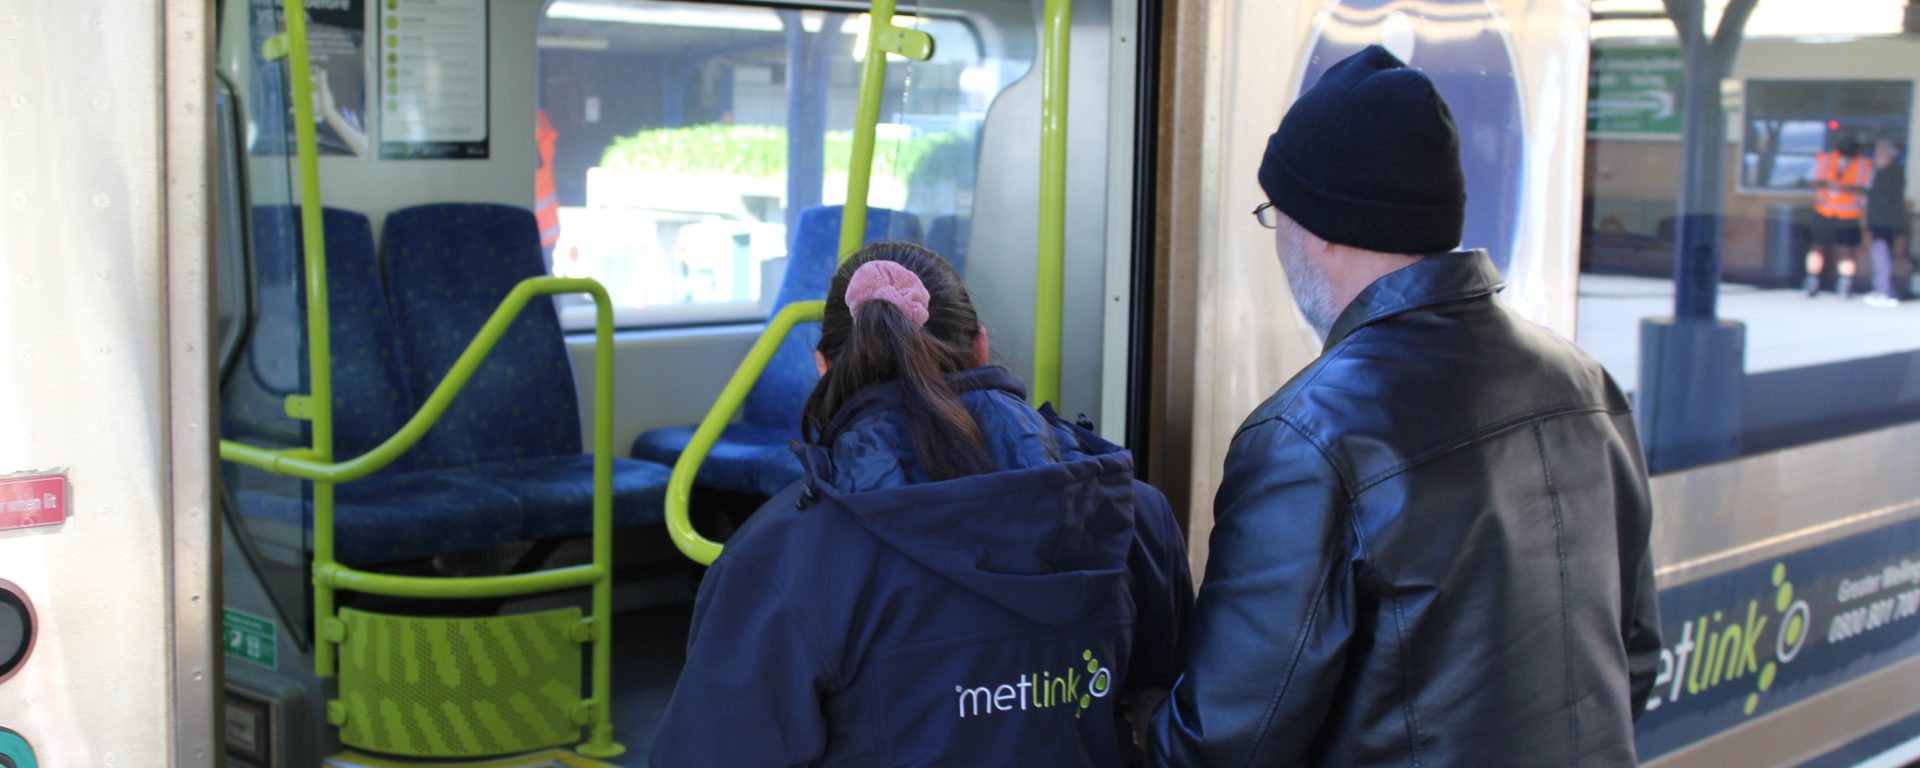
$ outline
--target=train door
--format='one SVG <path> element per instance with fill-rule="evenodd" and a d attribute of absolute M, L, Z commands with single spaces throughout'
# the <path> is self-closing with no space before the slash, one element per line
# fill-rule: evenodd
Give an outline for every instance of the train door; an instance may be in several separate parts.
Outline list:
<path fill-rule="evenodd" d="M 668 469 L 780 308 L 823 298 L 811 281 L 840 254 L 865 67 L 892 58 L 875 88 L 866 235 L 921 241 L 960 265 L 989 322 L 1000 361 L 1024 375 L 1034 370 L 1039 225 L 1042 14 L 1062 4 L 1027 0 L 919 3 L 899 9 L 892 22 L 936 41 L 912 61 L 880 51 L 896 38 L 873 33 L 880 5 L 615 0 L 307 3 L 308 77 L 295 76 L 279 0 L 226 3 L 218 51 L 232 122 L 221 151 L 242 173 L 219 211 L 245 244 L 228 254 L 247 269 L 244 336 L 221 371 L 226 580 L 228 758 L 241 765 L 381 765 L 423 759 L 638 762 L 678 672 L 698 567 L 675 551 L 662 522 Z M 1081 2 L 1074 8 L 1066 165 L 1050 177 L 1066 190 L 1060 296 L 1049 304 L 1061 323 L 1058 402 L 1120 434 L 1127 396 L 1136 26 L 1133 2 Z M 793 476 L 786 444 L 799 433 L 781 405 L 810 387 L 811 355 L 755 387 L 723 436 L 736 439 L 691 485 L 691 518 L 715 538 Z M 373 688 L 384 675 L 450 669 L 493 652 L 495 632 L 583 645 L 591 658 L 464 698 L 440 691 L 405 700 Z M 484 713 L 491 706 L 528 706 L 548 728 L 525 739 Z M 331 377 L 331 457 L 321 450 L 318 383 Z M 476 632 L 451 656 L 421 637 Z M 513 304 L 525 284 L 562 294 Z M 612 468 L 610 491 L 590 471 L 605 455 Z M 601 497 L 611 496 L 611 522 L 600 523 Z"/>
<path fill-rule="evenodd" d="M 133 7 L 103 1 L 58 4 L 10 3 L 0 10 L 0 110 L 0 274 L 0 360 L 0 551 L 0 766 L 207 765 L 217 760 L 216 700 L 222 671 L 214 652 L 220 564 L 214 543 L 212 370 L 218 350 L 213 309 L 209 100 L 211 10 L 202 2 L 164 2 Z"/>
<path fill-rule="evenodd" d="M 1649 765 L 1907 765 L 1920 755 L 1920 718 L 1912 693 L 1920 676 L 1919 487 L 1911 470 L 1920 412 L 1912 294 L 1915 187 L 1906 169 L 1916 131 L 1914 79 L 1920 16 L 1890 4 L 1793 5 L 1744 2 L 1596 2 L 1587 10 L 1510 2 L 1337 0 L 1302 5 L 1252 0 L 1173 8 L 1164 114 L 1162 233 L 1154 308 L 1165 320 L 1155 337 L 1156 429 L 1177 436 L 1190 423 L 1191 445 L 1171 444 L 1164 480 L 1186 490 L 1196 571 L 1205 557 L 1208 503 L 1229 435 L 1251 408 L 1320 350 L 1288 308 L 1269 242 L 1244 213 L 1260 198 L 1251 176 L 1291 93 L 1338 52 L 1377 42 L 1430 72 L 1460 122 L 1470 196 L 1467 236 L 1505 265 L 1505 303 L 1582 346 L 1631 395 L 1652 475 L 1653 545 L 1665 646 L 1648 711 L 1635 725 L 1639 757 Z"/>

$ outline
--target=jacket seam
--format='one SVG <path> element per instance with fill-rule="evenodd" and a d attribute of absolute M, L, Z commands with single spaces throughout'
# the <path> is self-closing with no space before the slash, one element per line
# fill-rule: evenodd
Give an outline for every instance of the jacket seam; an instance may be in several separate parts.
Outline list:
<path fill-rule="evenodd" d="M 1574 682 L 1572 628 L 1568 598 L 1570 583 L 1564 533 L 1564 513 L 1559 494 L 1553 480 L 1542 429 L 1538 421 L 1532 427 L 1547 491 L 1552 504 L 1560 585 L 1561 628 L 1565 693 L 1565 703 L 1568 713 L 1568 724 L 1571 741 L 1571 756 L 1577 765 L 1581 754 L 1579 722 Z"/>
<path fill-rule="evenodd" d="M 1343 353 L 1347 345 L 1344 341 L 1327 350 L 1313 363 L 1306 379 L 1302 380 L 1284 400 L 1276 405 L 1276 413 L 1242 425 L 1234 434 L 1231 442 L 1247 431 L 1262 424 L 1273 421 L 1282 421 L 1293 427 L 1295 431 L 1308 439 L 1311 444 L 1325 452 L 1324 448 L 1297 424 L 1293 422 L 1288 414 L 1300 393 L 1317 381 L 1328 369 L 1327 363 L 1338 359 Z M 1329 464 L 1339 470 L 1329 457 Z"/>
<path fill-rule="evenodd" d="M 1290 415 L 1283 414 L 1272 418 L 1272 420 L 1284 425 L 1312 446 L 1326 464 L 1334 473 L 1336 478 L 1341 485 L 1342 492 L 1349 501 L 1357 497 L 1358 492 L 1353 490 L 1354 486 L 1348 472 L 1336 459 L 1331 448 L 1308 431 Z"/>
<path fill-rule="evenodd" d="M 1412 665 L 1412 650 L 1408 643 L 1403 608 L 1399 595 L 1394 594 L 1390 596 L 1394 611 L 1396 630 L 1400 647 L 1399 651 L 1404 685 L 1408 693 L 1400 696 L 1407 730 L 1409 758 L 1413 767 L 1418 768 L 1421 764 L 1418 746 L 1418 738 L 1419 730 L 1411 692 L 1415 689 Z"/>
<path fill-rule="evenodd" d="M 1357 482 L 1354 493 L 1358 495 L 1387 480 L 1414 467 L 1496 435 L 1518 428 L 1537 424 L 1546 420 L 1563 416 L 1600 413 L 1623 415 L 1631 412 L 1630 408 L 1617 408 L 1593 404 L 1555 406 L 1514 417 L 1473 430 L 1459 437 L 1416 455 Z"/>

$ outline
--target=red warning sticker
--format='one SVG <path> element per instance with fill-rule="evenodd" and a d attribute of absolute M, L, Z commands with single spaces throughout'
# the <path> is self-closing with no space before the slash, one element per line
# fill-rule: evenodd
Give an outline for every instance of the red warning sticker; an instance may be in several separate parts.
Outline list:
<path fill-rule="evenodd" d="M 0 531 L 62 524 L 67 516 L 67 477 L 62 474 L 0 478 Z"/>

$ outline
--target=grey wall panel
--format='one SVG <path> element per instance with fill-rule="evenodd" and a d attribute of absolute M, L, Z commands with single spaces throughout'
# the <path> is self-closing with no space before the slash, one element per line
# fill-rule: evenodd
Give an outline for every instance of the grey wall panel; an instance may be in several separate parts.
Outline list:
<path fill-rule="evenodd" d="M 1111 3 L 1085 0 L 1074 4 L 1069 87 L 1066 255 L 1061 392 L 1061 411 L 1067 414 L 1100 414 L 1106 267 L 1109 75 Z M 996 358 L 1029 379 L 1032 369 L 1036 255 L 1038 231 L 1039 71 L 1037 67 L 1001 94 L 991 109 L 983 131 L 969 251 L 968 284 L 984 322 L 989 327 Z M 1041 3 L 1034 2 L 1036 25 Z"/>

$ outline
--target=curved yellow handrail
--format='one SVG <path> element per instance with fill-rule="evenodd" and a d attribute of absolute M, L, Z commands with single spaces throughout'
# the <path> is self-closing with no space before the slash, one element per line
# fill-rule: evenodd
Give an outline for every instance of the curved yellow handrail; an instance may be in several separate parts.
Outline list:
<path fill-rule="evenodd" d="M 315 665 L 319 676 L 333 675 L 337 640 L 333 607 L 336 590 L 426 599 L 469 599 L 506 597 L 592 586 L 592 697 L 586 702 L 591 716 L 590 740 L 578 748 L 584 755 L 615 757 L 625 749 L 613 740 L 610 716 L 612 597 L 612 436 L 614 373 L 612 302 L 605 288 L 593 279 L 540 277 L 523 280 L 502 301 L 420 408 L 402 427 L 380 445 L 353 459 L 334 463 L 312 449 L 272 450 L 229 440 L 220 441 L 221 459 L 314 482 L 314 521 Z M 593 438 L 592 564 L 501 576 L 450 578 L 400 576 L 359 570 L 337 563 L 334 553 L 334 511 L 331 487 L 378 472 L 414 446 L 434 426 L 530 301 L 539 296 L 588 293 L 596 303 Z M 330 491 L 322 504 L 321 488 Z M 320 359 L 330 367 L 330 355 Z"/>
<path fill-rule="evenodd" d="M 704 537 L 693 526 L 689 512 L 692 488 L 699 468 L 786 336 L 800 323 L 821 321 L 825 304 L 822 300 L 792 303 L 775 315 L 723 389 L 719 398 L 703 419 L 675 464 L 668 486 L 665 515 L 667 529 L 676 547 L 689 558 L 703 565 L 710 565 L 722 552 L 722 545 Z"/>

